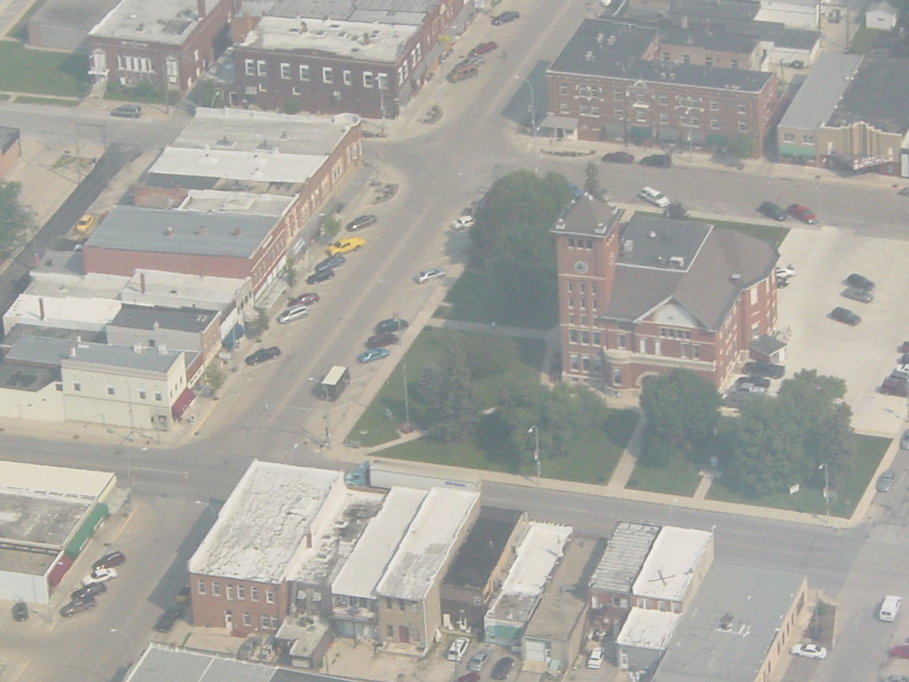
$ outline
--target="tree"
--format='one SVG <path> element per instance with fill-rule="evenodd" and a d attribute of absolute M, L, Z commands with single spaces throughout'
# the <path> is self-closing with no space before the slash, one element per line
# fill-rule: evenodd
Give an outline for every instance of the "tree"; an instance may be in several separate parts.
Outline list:
<path fill-rule="evenodd" d="M 676 370 L 669 374 L 651 378 L 645 382 L 640 401 L 645 418 L 644 430 L 642 436 L 642 461 L 652 465 L 665 466 L 673 455 L 691 448 L 695 441 L 713 435 L 719 422 L 720 396 L 708 380 L 690 370 Z"/>
<path fill-rule="evenodd" d="M 19 197 L 21 189 L 21 184 L 17 182 L 0 181 L 0 250 L 8 250 L 20 243 L 34 224 L 34 215 L 31 210 L 22 204 Z"/>
<path fill-rule="evenodd" d="M 586 167 L 585 174 L 585 191 L 590 195 L 597 198 L 602 198 L 603 194 L 599 178 L 599 168 L 597 164 L 593 162 L 589 162 Z"/>
<path fill-rule="evenodd" d="M 466 440 L 473 436 L 479 414 L 475 406 L 475 398 L 469 382 L 469 373 L 463 352 L 456 339 L 452 338 L 447 341 L 443 358 L 442 371 L 443 381 L 437 389 L 436 420 L 429 430 L 429 438 L 445 442 L 454 442 Z"/>
<path fill-rule="evenodd" d="M 255 319 L 247 322 L 246 325 L 246 335 L 250 338 L 260 337 L 268 328 L 270 323 L 267 311 L 263 308 L 257 308 L 257 315 Z"/>
<path fill-rule="evenodd" d="M 329 241 L 337 235 L 341 228 L 341 220 L 335 216 L 323 215 L 320 221 L 320 231 L 322 236 Z"/>
<path fill-rule="evenodd" d="M 743 134 L 736 134 L 729 139 L 727 149 L 728 153 L 739 158 L 750 158 L 754 153 L 754 143 L 751 137 Z"/>
<path fill-rule="evenodd" d="M 298 280 L 298 275 L 294 265 L 294 261 L 291 255 L 289 253 L 286 258 L 283 270 L 283 275 L 288 287 L 293 288 L 296 284 Z"/>
<path fill-rule="evenodd" d="M 206 368 L 204 375 L 205 382 L 211 387 L 213 396 L 216 398 L 218 392 L 224 385 L 226 377 L 221 367 L 213 363 Z"/>

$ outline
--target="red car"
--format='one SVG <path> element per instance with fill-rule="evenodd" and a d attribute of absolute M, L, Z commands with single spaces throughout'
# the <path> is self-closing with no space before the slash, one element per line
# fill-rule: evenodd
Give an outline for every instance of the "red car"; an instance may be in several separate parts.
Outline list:
<path fill-rule="evenodd" d="M 890 648 L 889 653 L 890 657 L 909 659 L 909 644 L 902 644 Z"/>
<path fill-rule="evenodd" d="M 497 43 L 493 41 L 487 41 L 479 44 L 472 48 L 468 54 L 469 56 L 473 56 L 482 55 L 488 53 L 497 49 Z"/>
<path fill-rule="evenodd" d="M 378 348 L 399 343 L 399 339 L 396 334 L 389 332 L 382 332 L 369 337 L 366 342 L 366 347 L 370 349 Z"/>
<path fill-rule="evenodd" d="M 620 151 L 605 154 L 602 158 L 602 162 L 624 163 L 629 164 L 634 162 L 634 156 L 626 152 Z"/>
<path fill-rule="evenodd" d="M 320 300 L 320 296 L 316 293 L 306 293 L 293 298 L 289 298 L 287 305 L 289 307 L 306 306 L 314 304 Z"/>
<path fill-rule="evenodd" d="M 789 214 L 807 224 L 814 224 L 817 222 L 816 215 L 806 207 L 798 204 L 793 204 L 788 206 L 787 211 Z"/>

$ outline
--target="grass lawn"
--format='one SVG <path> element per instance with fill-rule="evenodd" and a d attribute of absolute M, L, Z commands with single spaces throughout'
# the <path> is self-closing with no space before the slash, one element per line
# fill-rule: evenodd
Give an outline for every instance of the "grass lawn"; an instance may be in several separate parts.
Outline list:
<path fill-rule="evenodd" d="M 15 42 L 0 41 L 0 90 L 5 91 L 64 96 L 82 97 L 88 89 L 87 70 L 87 56 L 29 49 Z"/>
<path fill-rule="evenodd" d="M 776 225 L 769 225 L 728 221 L 721 221 L 711 220 L 708 222 L 718 228 L 734 230 L 747 235 L 766 242 L 777 248 L 783 242 L 790 229 Z M 662 217 L 661 213 L 646 211 L 637 211 L 634 213 L 654 217 Z M 698 220 L 697 216 L 692 216 L 691 220 Z"/>
<path fill-rule="evenodd" d="M 852 514 L 889 444 L 889 439 L 855 434 L 854 438 L 856 450 L 850 473 L 831 497 L 830 506 L 830 515 L 847 518 Z M 802 512 L 820 514 L 826 513 L 822 490 L 817 488 L 804 487 L 797 493 L 790 495 L 785 491 L 759 497 L 750 496 L 725 484 L 721 479 L 714 481 L 707 498 L 759 506 L 786 509 Z"/>
<path fill-rule="evenodd" d="M 557 299 L 554 294 L 544 300 L 516 301 L 500 288 L 492 283 L 492 278 L 488 273 L 467 269 L 453 286 L 446 299 L 451 306 L 446 317 L 453 320 L 486 323 L 494 322 L 501 325 L 541 329 L 550 329 L 558 323 L 558 314 Z"/>
<path fill-rule="evenodd" d="M 697 462 L 687 457 L 677 457 L 672 460 L 667 467 L 654 467 L 638 462 L 627 484 L 627 488 L 689 497 L 693 495 L 700 481 L 698 473 L 700 468 Z"/>
<path fill-rule="evenodd" d="M 62 99 L 50 97 L 32 96 L 20 95 L 16 97 L 16 103 L 41 104 L 45 104 L 68 107 L 75 107 L 79 105 L 79 100 L 67 99 Z"/>

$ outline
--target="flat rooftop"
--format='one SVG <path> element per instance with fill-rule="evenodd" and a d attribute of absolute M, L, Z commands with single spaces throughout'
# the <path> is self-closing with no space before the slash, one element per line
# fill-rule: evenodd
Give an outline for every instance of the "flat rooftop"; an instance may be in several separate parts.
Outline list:
<path fill-rule="evenodd" d="M 239 299 L 244 288 L 249 286 L 248 281 L 243 279 L 173 273 L 155 270 L 137 269 L 121 291 L 120 298 L 125 303 L 137 303 L 146 305 L 207 306 L 221 310 Z"/>
<path fill-rule="evenodd" d="M 360 60 L 375 63 L 384 63 L 393 68 L 397 60 L 420 28 L 416 25 L 313 19 L 306 19 L 264 16 L 255 28 L 250 31 L 240 46 L 283 53 L 297 52 L 329 54 L 351 60 Z"/>
<path fill-rule="evenodd" d="M 453 559 L 443 582 L 449 585 L 473 588 L 483 588 L 489 580 L 491 573 L 501 558 L 507 543 L 522 516 L 522 512 L 482 506 L 476 521 Z"/>
<path fill-rule="evenodd" d="M 278 583 L 284 578 L 286 569 L 308 534 L 332 491 L 343 485 L 342 472 L 258 461 L 253 461 L 222 508 L 214 525 L 189 561 L 189 572 L 197 574 Z"/>
<path fill-rule="evenodd" d="M 824 125 L 832 115 L 862 63 L 864 56 L 822 51 L 778 124 L 779 129 L 792 129 L 814 131 Z"/>
<path fill-rule="evenodd" d="M 340 20 L 373 23 L 386 23 L 418 25 L 422 23 L 426 15 L 438 4 L 439 0 L 279 0 L 268 9 L 268 15 L 278 16 Z"/>
<path fill-rule="evenodd" d="M 35 336 L 23 336 L 14 344 L 5 357 L 7 361 L 25 364 L 29 363 L 51 367 L 62 367 L 67 363 L 83 363 L 104 366 L 163 373 L 167 372 L 184 352 L 180 351 L 164 351 L 160 349 L 135 348 L 82 342 L 75 343 L 69 340 Z"/>
<path fill-rule="evenodd" d="M 152 306 L 129 304 L 124 304 L 115 318 L 111 321 L 110 325 L 117 327 L 146 330 L 165 329 L 188 332 L 200 333 L 207 329 L 218 315 L 217 311 L 207 310 L 196 308 L 175 308 L 160 306 Z"/>
<path fill-rule="evenodd" d="M 178 208 L 182 210 L 201 212 L 247 213 L 253 215 L 259 215 L 282 216 L 293 203 L 293 197 L 276 194 L 215 190 L 202 190 L 190 189 L 186 197 Z"/>
<path fill-rule="evenodd" d="M 872 53 L 865 60 L 854 76 L 828 122 L 829 126 L 846 126 L 857 121 L 863 121 L 884 132 L 902 134 L 906 133 L 909 127 L 909 60 L 902 58 L 885 58 Z"/>
<path fill-rule="evenodd" d="M 436 487 L 429 491 L 407 531 L 376 589 L 378 595 L 412 601 L 418 601 L 424 598 L 435 582 L 439 572 L 454 548 L 454 544 L 479 500 L 480 494 L 472 491 L 456 490 Z"/>
<path fill-rule="evenodd" d="M 276 221 L 273 216 L 260 216 L 230 213 L 200 213 L 189 211 L 151 209 L 120 205 L 115 207 L 99 225 L 86 243 L 86 249 L 92 248 L 150 252 L 250 258 L 275 226 Z"/>
<path fill-rule="evenodd" d="M 634 607 L 630 611 L 616 640 L 619 646 L 638 648 L 662 651 L 667 647 L 682 618 L 682 614 Z"/>
<path fill-rule="evenodd" d="M 592 576 L 590 587 L 591 591 L 613 592 L 630 594 L 635 580 L 660 530 L 659 525 L 628 522 L 619 522 L 610 538 L 605 551 Z"/>
<path fill-rule="evenodd" d="M 591 539 L 573 538 L 566 546 L 563 556 L 546 587 L 545 591 L 526 628 L 525 636 L 534 638 L 567 641 L 577 624 L 579 618 L 586 608 L 585 592 L 583 582 L 584 570 L 597 541 Z"/>
<path fill-rule="evenodd" d="M 137 41 L 173 45 L 181 45 L 191 34 L 200 21 L 197 0 L 158 0 L 151 2 L 144 0 L 122 0 L 90 31 L 90 35 L 121 40 Z M 209 6 L 214 8 L 215 2 L 208 0 Z"/>
<path fill-rule="evenodd" d="M 349 557 L 331 584 L 332 594 L 358 597 L 364 599 L 375 599 L 377 586 L 429 491 L 394 486 L 387 495 L 378 513 L 366 528 Z"/>
<path fill-rule="evenodd" d="M 696 599 L 679 625 L 653 678 L 653 682 L 753 682 L 779 630 L 785 626 L 783 619 L 805 583 L 805 576 L 799 573 L 732 563 L 715 563 L 704 581 Z"/>
<path fill-rule="evenodd" d="M 121 302 L 113 298 L 97 297 L 89 297 L 81 295 L 36 295 L 29 292 L 18 296 L 3 315 L 4 327 L 6 331 L 14 324 L 55 327 L 78 330 L 83 329 L 94 332 L 100 331 L 117 316 L 122 306 Z"/>
<path fill-rule="evenodd" d="M 668 526 L 664 526 L 654 542 L 633 586 L 633 595 L 660 600 L 683 601 L 691 582 L 691 577 L 713 545 L 713 533 L 706 531 Z"/>
<path fill-rule="evenodd" d="M 36 392 L 53 382 L 61 381 L 61 373 L 60 368 L 52 368 L 27 365 L 20 365 L 9 362 L 0 362 L 0 387 L 22 391 Z"/>
<path fill-rule="evenodd" d="M 165 149 L 149 169 L 149 173 L 160 175 L 195 176 L 268 184 L 282 183 L 299 184 L 309 179 L 325 160 L 322 156 L 291 154 L 276 152 L 237 151 L 217 148 L 202 149 L 170 146 Z"/>

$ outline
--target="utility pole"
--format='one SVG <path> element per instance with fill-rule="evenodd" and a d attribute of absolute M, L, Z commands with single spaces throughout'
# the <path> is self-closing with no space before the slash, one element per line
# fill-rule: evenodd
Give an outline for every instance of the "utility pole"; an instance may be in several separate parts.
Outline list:
<path fill-rule="evenodd" d="M 535 425 L 528 429 L 528 433 L 533 432 L 535 441 L 534 454 L 534 459 L 536 467 L 536 473 L 537 483 L 540 484 L 541 474 L 541 462 L 539 438 L 538 427 Z"/>

